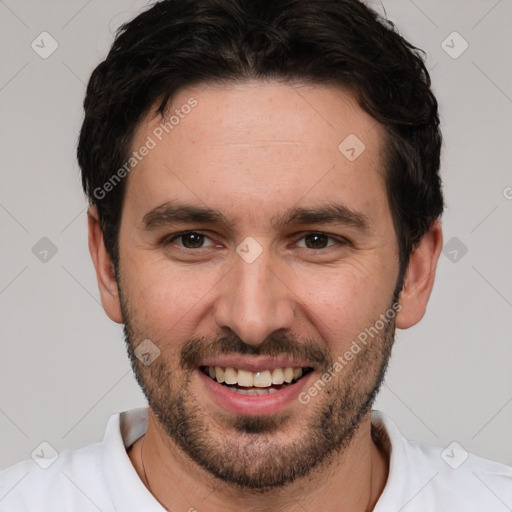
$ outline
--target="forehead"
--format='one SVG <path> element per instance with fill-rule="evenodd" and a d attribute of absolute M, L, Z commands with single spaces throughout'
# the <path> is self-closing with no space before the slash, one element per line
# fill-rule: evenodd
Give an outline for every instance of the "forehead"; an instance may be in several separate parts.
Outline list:
<path fill-rule="evenodd" d="M 381 157 L 384 130 L 375 120 L 361 109 L 352 94 L 338 87 L 253 81 L 237 84 L 205 85 L 183 89 L 172 98 L 164 117 L 149 114 L 138 127 L 132 145 L 134 151 L 151 141 L 152 148 L 128 178 L 127 197 L 137 191 L 136 203 L 151 208 L 178 198 L 224 210 L 236 218 L 236 211 L 259 216 L 267 212 L 271 218 L 281 208 L 338 201 L 342 195 L 346 201 L 357 199 L 359 209 L 373 201 L 377 210 L 381 208 L 385 190 Z"/>
<path fill-rule="evenodd" d="M 324 148 L 338 150 L 337 143 L 333 148 L 332 143 L 350 134 L 357 135 L 369 145 L 376 143 L 383 135 L 378 122 L 362 110 L 353 94 L 344 88 L 334 86 L 305 84 L 292 84 L 277 82 L 264 82 L 255 80 L 238 83 L 216 83 L 182 89 L 170 101 L 165 116 L 176 124 L 166 135 L 172 134 L 176 140 L 183 136 L 194 143 L 194 135 L 201 138 L 201 144 L 238 144 L 242 146 L 259 142 L 269 144 L 301 143 L 305 145 L 325 142 Z M 150 112 L 142 124 L 142 132 L 151 131 L 162 125 L 162 118 Z M 198 102 L 194 109 L 187 109 L 187 103 Z M 184 125 L 196 133 L 184 133 Z M 178 124 L 183 128 L 179 131 Z"/>

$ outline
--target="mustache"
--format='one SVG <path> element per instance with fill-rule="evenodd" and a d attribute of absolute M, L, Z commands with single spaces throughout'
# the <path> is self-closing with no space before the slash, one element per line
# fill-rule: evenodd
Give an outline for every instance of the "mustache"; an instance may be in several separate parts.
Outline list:
<path fill-rule="evenodd" d="M 197 337 L 189 339 L 183 346 L 180 352 L 180 367 L 185 370 L 194 370 L 206 359 L 214 358 L 221 355 L 238 355 L 261 356 L 285 356 L 295 358 L 311 366 L 319 367 L 325 371 L 335 363 L 326 347 L 311 339 L 306 339 L 300 342 L 284 333 L 280 332 L 271 333 L 262 343 L 255 345 L 249 345 L 234 333 L 212 339 Z"/>

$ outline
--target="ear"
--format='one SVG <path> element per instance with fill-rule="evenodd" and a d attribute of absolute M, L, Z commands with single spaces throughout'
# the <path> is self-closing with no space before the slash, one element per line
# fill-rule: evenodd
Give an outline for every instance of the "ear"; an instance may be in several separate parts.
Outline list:
<path fill-rule="evenodd" d="M 402 290 L 400 297 L 400 303 L 402 307 L 396 318 L 396 327 L 402 329 L 406 329 L 418 323 L 424 316 L 429 298 L 433 287 L 438 260 L 442 249 L 443 242 L 442 229 L 438 219 L 431 228 L 423 237 L 413 251 L 411 255 Z"/>
<path fill-rule="evenodd" d="M 90 253 L 95 267 L 97 280 L 103 307 L 110 319 L 118 323 L 123 323 L 118 287 L 111 258 L 105 246 L 103 235 L 100 225 L 97 207 L 94 205 L 88 209 L 88 240 Z"/>

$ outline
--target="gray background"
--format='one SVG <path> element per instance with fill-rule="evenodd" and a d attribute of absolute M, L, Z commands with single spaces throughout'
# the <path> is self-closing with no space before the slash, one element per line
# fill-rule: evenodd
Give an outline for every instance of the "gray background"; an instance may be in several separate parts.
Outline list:
<path fill-rule="evenodd" d="M 28 456 L 44 440 L 60 451 L 100 441 L 111 413 L 146 404 L 130 371 L 120 327 L 108 320 L 101 307 L 93 268 L 87 249 L 85 201 L 81 190 L 75 152 L 85 86 L 93 67 L 104 57 L 112 41 L 112 31 L 145 7 L 144 1 L 126 0 L 0 0 L 0 224 L 1 228 L 0 303 L 0 469 Z M 476 454 L 512 464 L 512 371 L 512 291 L 511 248 L 512 176 L 510 170 L 512 143 L 511 1 L 385 0 L 383 4 L 389 17 L 412 43 L 426 50 L 435 91 L 439 97 L 445 141 L 442 170 L 448 208 L 443 219 L 445 243 L 451 241 L 440 258 L 437 280 L 425 319 L 411 330 L 399 332 L 387 378 L 376 405 L 398 423 L 402 433 L 410 439 L 445 446 L 454 441 Z M 39 52 L 52 49 L 46 30 L 59 45 L 45 60 L 30 46 L 34 40 Z M 58 252 L 53 253 L 43 237 L 48 238 Z M 466 40 L 470 47 L 459 56 Z M 371 2 L 382 13 L 382 4 Z"/>

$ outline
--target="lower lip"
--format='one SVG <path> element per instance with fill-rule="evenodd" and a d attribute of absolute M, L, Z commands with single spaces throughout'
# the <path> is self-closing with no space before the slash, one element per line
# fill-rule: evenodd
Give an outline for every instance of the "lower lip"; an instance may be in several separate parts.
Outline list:
<path fill-rule="evenodd" d="M 277 414 L 287 406 L 293 402 L 298 400 L 298 396 L 309 380 L 313 376 L 314 372 L 310 372 L 295 383 L 287 386 L 273 393 L 262 395 L 246 395 L 235 392 L 217 382 L 205 374 L 199 369 L 197 369 L 197 374 L 216 404 L 226 411 L 235 415 L 253 416 Z"/>

